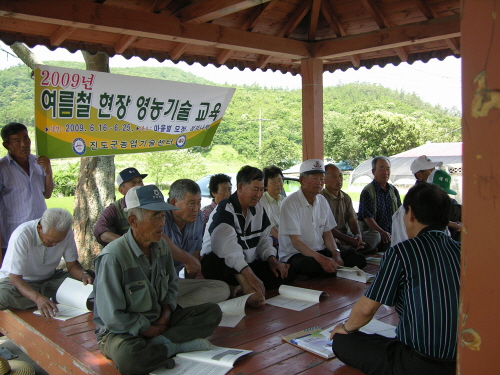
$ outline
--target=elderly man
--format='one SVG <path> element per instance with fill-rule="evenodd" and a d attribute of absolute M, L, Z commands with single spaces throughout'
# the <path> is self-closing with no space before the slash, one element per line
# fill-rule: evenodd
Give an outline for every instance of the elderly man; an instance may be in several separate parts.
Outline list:
<path fill-rule="evenodd" d="M 332 331 L 333 350 L 339 359 L 349 365 L 360 369 L 363 373 L 377 375 L 400 374 L 455 375 L 457 343 L 460 263 L 460 245 L 444 233 L 450 217 L 451 209 L 451 201 L 443 189 L 431 184 L 423 183 L 410 188 L 404 200 L 405 215 L 404 220 L 409 239 L 389 249 L 383 257 L 380 269 L 375 279 L 364 295 L 354 306 L 348 319 Z M 371 320 L 382 304 L 395 307 L 400 319 L 397 329 L 397 337 L 393 339 L 377 335 L 369 335 L 357 331 Z"/>
<path fill-rule="evenodd" d="M 303 162 L 300 167 L 300 175 L 299 180 L 301 188 L 286 198 L 281 205 L 279 240 L 280 246 L 280 260 L 289 263 L 292 270 L 302 279 L 317 277 L 334 276 L 338 266 L 345 265 L 349 267 L 357 266 L 362 269 L 366 264 L 365 258 L 353 250 L 339 253 L 331 231 L 337 224 L 327 201 L 320 193 L 323 187 L 325 171 L 323 161 L 319 159 L 310 159 Z"/>
<path fill-rule="evenodd" d="M 342 250 L 354 249 L 361 253 L 368 253 L 374 250 L 363 241 L 364 237 L 370 238 L 370 233 L 368 232 L 361 234 L 357 219 L 350 196 L 342 190 L 343 180 L 343 175 L 339 168 L 333 164 L 327 164 L 325 167 L 325 186 L 321 193 L 327 200 L 337 223 L 336 227 L 332 229 L 332 233 L 337 242 L 338 247 Z"/>
<path fill-rule="evenodd" d="M 57 208 L 46 209 L 40 219 L 29 221 L 20 225 L 12 234 L 4 261 L 0 273 L 0 311 L 8 308 L 27 309 L 37 307 L 43 316 L 54 317 L 58 310 L 56 304 L 49 299 L 54 296 L 58 288 L 69 275 L 85 284 L 93 282 L 93 278 L 81 265 L 78 261 L 78 256 L 72 230 L 73 218 L 68 211 Z M 68 272 L 56 269 L 61 260 L 63 256 Z"/>
<path fill-rule="evenodd" d="M 178 304 L 183 307 L 191 306 L 207 302 L 220 302 L 226 300 L 230 293 L 229 287 L 224 281 L 214 280 L 196 279 L 197 274 L 201 267 L 199 260 L 202 246 L 204 221 L 203 214 L 200 210 L 201 204 L 201 191 L 199 186 L 195 181 L 188 179 L 179 179 L 171 185 L 169 193 L 169 202 L 177 209 L 167 211 L 164 232 L 180 250 L 179 256 L 174 257 L 174 265 L 178 274 L 187 264 L 192 266 L 185 268 L 184 279 L 179 279 Z"/>
<path fill-rule="evenodd" d="M 165 222 L 165 211 L 175 208 L 165 202 L 161 191 L 153 185 L 131 188 L 125 196 L 130 227 L 128 232 L 105 247 L 95 260 L 96 278 L 94 285 L 95 298 L 94 317 L 98 345 L 103 354 L 114 361 L 121 374 L 145 374 L 162 367 L 172 368 L 175 364 L 171 358 L 180 352 L 211 349 L 211 343 L 202 338 L 209 336 L 220 322 L 222 314 L 218 305 L 209 303 L 203 305 L 178 309 L 176 304 L 177 286 L 177 276 L 167 242 L 162 237 L 162 232 Z"/>
<path fill-rule="evenodd" d="M 44 156 L 36 157 L 31 154 L 31 143 L 26 126 L 19 123 L 9 123 L 2 128 L 1 133 L 4 147 L 8 150 L 8 154 L 0 160 L 0 203 L 2 210 L 0 221 L 2 244 L 2 253 L 4 254 L 13 231 L 20 225 L 31 220 L 39 219 L 47 208 L 45 200 L 50 198 L 54 187 L 52 170 L 50 160 Z"/>
<path fill-rule="evenodd" d="M 401 202 L 398 190 L 392 185 L 388 183 L 390 176 L 390 163 L 389 159 L 383 156 L 377 156 L 372 161 L 372 171 L 374 178 L 372 182 L 366 186 L 361 193 L 358 217 L 360 227 L 363 232 L 370 232 L 370 238 L 365 240 L 372 248 L 377 247 L 378 251 L 385 251 L 390 247 L 392 226 L 392 217 L 401 204 Z M 372 238 L 376 239 L 373 242 Z"/>
<path fill-rule="evenodd" d="M 290 280 L 288 276 L 288 266 L 277 260 L 277 251 L 272 245 L 270 234 L 271 226 L 260 200 L 264 192 L 263 174 L 261 170 L 247 165 L 241 168 L 237 175 L 237 191 L 218 205 L 216 211 L 209 220 L 203 241 L 202 256 L 202 272 L 205 277 L 222 280 L 232 286 L 232 293 L 236 294 L 240 288 L 244 294 L 252 294 L 246 302 L 251 306 L 257 307 L 265 304 L 265 295 L 266 289 L 273 289 Z"/>
<path fill-rule="evenodd" d="M 431 159 L 424 155 L 422 155 L 415 159 L 412 163 L 410 167 L 411 171 L 414 175 L 416 179 L 416 183 L 427 181 L 429 176 L 436 167 L 440 167 L 443 165 L 443 161 L 433 162 Z"/>

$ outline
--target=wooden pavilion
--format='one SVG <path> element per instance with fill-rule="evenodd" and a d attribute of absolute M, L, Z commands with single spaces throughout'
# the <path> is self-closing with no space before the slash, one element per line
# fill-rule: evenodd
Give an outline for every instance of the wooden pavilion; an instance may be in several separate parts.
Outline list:
<path fill-rule="evenodd" d="M 464 219 L 461 306 L 458 374 L 495 374 L 496 344 L 500 329 L 496 317 L 500 290 L 485 269 L 500 259 L 495 247 L 496 239 L 488 234 L 497 230 L 500 220 L 497 205 L 500 193 L 500 149 L 496 144 L 500 131 L 498 124 L 500 104 L 500 74 L 496 57 L 500 58 L 500 30 L 496 22 L 500 8 L 495 0 L 188 0 L 1 0 L 0 5 L 0 39 L 7 44 L 23 42 L 29 46 L 44 45 L 50 49 L 63 47 L 71 51 L 105 52 L 110 56 L 120 54 L 126 57 L 138 56 L 144 59 L 181 61 L 242 69 L 267 69 L 301 75 L 303 84 L 303 158 L 323 158 L 322 72 L 421 61 L 453 55 L 463 59 L 463 137 Z"/>

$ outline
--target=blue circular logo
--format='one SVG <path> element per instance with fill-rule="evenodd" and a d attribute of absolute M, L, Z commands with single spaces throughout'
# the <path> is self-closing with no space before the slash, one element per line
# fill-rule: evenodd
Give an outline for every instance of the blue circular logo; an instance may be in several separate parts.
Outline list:
<path fill-rule="evenodd" d="M 83 138 L 75 138 L 72 143 L 72 148 L 75 154 L 76 154 L 80 156 L 86 153 L 86 144 Z"/>
<path fill-rule="evenodd" d="M 179 149 L 180 148 L 184 147 L 187 141 L 187 139 L 186 135 L 182 135 L 178 137 L 176 141 L 176 145 Z"/>

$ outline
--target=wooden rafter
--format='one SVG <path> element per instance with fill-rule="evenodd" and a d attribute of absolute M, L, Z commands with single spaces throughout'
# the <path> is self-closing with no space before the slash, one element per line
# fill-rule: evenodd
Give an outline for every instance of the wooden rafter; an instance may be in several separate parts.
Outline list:
<path fill-rule="evenodd" d="M 322 1 L 321 4 L 321 11 L 324 17 L 335 34 L 337 36 L 345 36 L 346 34 L 342 26 L 338 20 L 330 4 L 326 1 Z"/>
<path fill-rule="evenodd" d="M 165 10 L 168 5 L 172 0 L 155 0 L 151 6 L 149 7 L 148 11 L 152 13 L 159 13 Z"/>
<path fill-rule="evenodd" d="M 180 12 L 183 23 L 196 24 L 205 23 L 232 13 L 256 6 L 256 5 L 270 1 L 271 0 L 226 0 L 222 1 L 218 0 L 202 0 L 186 7 Z"/>
<path fill-rule="evenodd" d="M 180 43 L 188 43 L 205 46 L 213 46 L 225 49 L 233 49 L 246 52 L 276 56 L 280 58 L 297 59 L 311 57 L 307 42 L 288 39 L 256 33 L 252 33 L 212 24 L 203 24 L 199 25 L 183 24 L 175 17 L 110 6 L 105 4 L 101 5 L 73 0 L 67 0 L 63 3 L 53 0 L 3 0 L 0 6 L 0 16 L 37 22 L 42 22 L 62 26 L 70 26 L 79 28 L 168 41 L 174 41 Z"/>
<path fill-rule="evenodd" d="M 321 5 L 322 0 L 313 0 L 313 3 L 311 8 L 310 17 L 309 37 L 308 39 L 313 42 L 316 38 L 319 19 L 319 16 Z"/>
<path fill-rule="evenodd" d="M 170 55 L 171 59 L 175 61 L 179 59 L 188 47 L 190 45 L 186 43 L 178 43 L 174 49 L 170 52 Z"/>
<path fill-rule="evenodd" d="M 422 43 L 458 37 L 460 36 L 460 15 L 455 15 L 406 25 L 396 26 L 363 34 L 343 37 L 334 39 L 329 41 L 322 41 L 314 43 L 313 48 L 313 57 L 318 58 L 329 59 L 348 56 L 354 54 L 358 54 L 372 52 L 387 48 L 392 48 L 408 46 L 417 43 Z"/>
<path fill-rule="evenodd" d="M 50 43 L 54 46 L 58 46 L 72 34 L 76 29 L 76 28 L 68 26 L 61 26 L 51 35 L 50 39 Z"/>
<path fill-rule="evenodd" d="M 137 38 L 138 37 L 134 36 L 124 35 L 114 47 L 116 52 L 116 53 L 120 54 L 124 52 Z"/>
<path fill-rule="evenodd" d="M 312 7 L 312 0 L 304 0 L 299 6 L 287 23 L 282 29 L 278 36 L 288 38 Z"/>
<path fill-rule="evenodd" d="M 374 1 L 372 0 L 362 0 L 363 7 L 369 12 L 372 18 L 380 29 L 386 28 L 390 26 L 389 25 L 382 13 L 378 8 Z"/>

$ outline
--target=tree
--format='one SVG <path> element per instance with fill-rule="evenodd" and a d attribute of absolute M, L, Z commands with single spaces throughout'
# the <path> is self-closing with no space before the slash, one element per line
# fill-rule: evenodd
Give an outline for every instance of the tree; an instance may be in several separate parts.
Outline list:
<path fill-rule="evenodd" d="M 265 141 L 262 146 L 261 167 L 275 165 L 282 169 L 287 169 L 301 161 L 301 150 L 300 146 L 283 136 L 276 136 Z"/>

